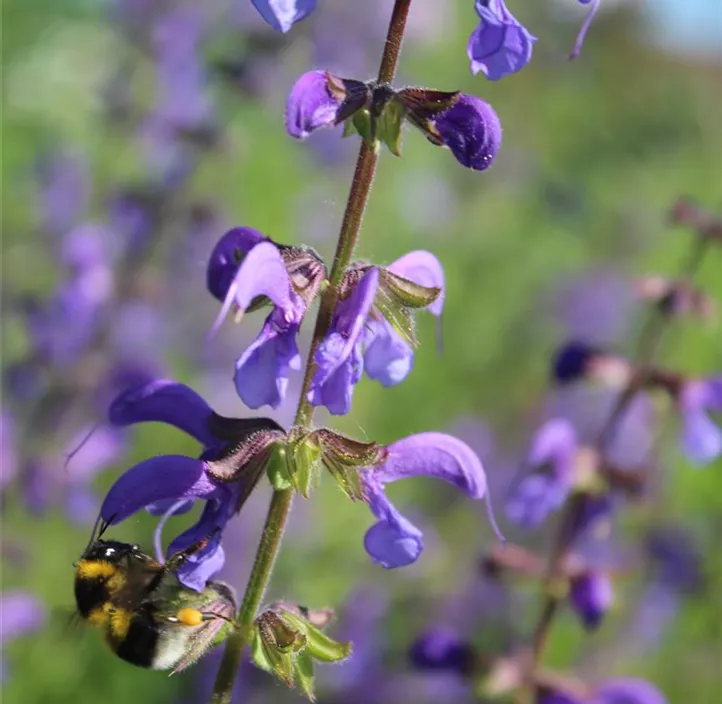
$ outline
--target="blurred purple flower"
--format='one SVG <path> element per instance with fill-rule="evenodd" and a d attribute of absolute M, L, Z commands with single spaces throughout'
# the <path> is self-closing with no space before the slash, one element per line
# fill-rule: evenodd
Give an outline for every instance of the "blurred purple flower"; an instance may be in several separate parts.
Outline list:
<path fill-rule="evenodd" d="M 435 117 L 433 123 L 444 145 L 449 148 L 459 163 L 474 170 L 483 171 L 491 166 L 502 143 L 502 127 L 496 112 L 489 104 L 474 96 L 461 93 L 452 107 Z"/>
<path fill-rule="evenodd" d="M 0 595 L 0 653 L 8 642 L 38 630 L 43 627 L 46 620 L 46 609 L 39 599 L 24 590 L 15 589 L 3 591 Z M 0 659 L 0 682 L 7 677 L 7 668 L 3 659 Z"/>
<path fill-rule="evenodd" d="M 596 690 L 590 700 L 589 704 L 667 704 L 667 700 L 655 686 L 644 680 L 632 678 L 620 678 L 606 681 Z"/>
<path fill-rule="evenodd" d="M 385 484 L 417 476 L 428 476 L 441 479 L 454 485 L 473 499 L 486 499 L 490 520 L 499 535 L 494 522 L 487 491 L 485 474 L 478 456 L 464 443 L 449 435 L 431 432 L 410 436 L 389 445 L 387 449 L 387 457 L 381 465 L 361 471 L 360 475 L 367 501 L 377 521 L 367 532 L 364 541 L 365 547 L 372 559 L 387 569 L 405 566 L 416 561 L 423 550 L 422 532 L 399 512 L 388 499 L 384 490 Z"/>
<path fill-rule="evenodd" d="M 710 418 L 709 413 L 722 414 L 722 376 L 715 376 L 705 379 L 699 379 L 686 382 L 679 395 L 678 403 L 682 424 L 680 443 L 684 452 L 693 463 L 701 466 L 711 463 L 722 454 L 722 428 Z"/>
<path fill-rule="evenodd" d="M 577 439 L 575 430 L 569 422 L 560 418 L 555 418 L 542 425 L 533 438 L 527 461 L 533 473 L 525 477 L 514 489 L 506 505 L 506 515 L 509 520 L 527 528 L 533 528 L 539 526 L 551 512 L 555 511 L 562 505 L 569 493 L 573 482 L 574 464 L 577 453 Z"/>
<path fill-rule="evenodd" d="M 43 225 L 51 234 L 62 235 L 78 223 L 88 206 L 90 194 L 90 184 L 86 163 L 76 155 L 61 151 L 43 158 L 38 165 L 38 172 L 40 184 L 39 207 L 43 220 Z"/>
<path fill-rule="evenodd" d="M 489 80 L 498 80 L 523 68 L 531 59 L 533 44 L 536 39 L 516 19 L 505 6 L 504 0 L 476 0 L 475 9 L 481 20 L 480 24 L 470 37 L 467 49 L 471 70 L 474 75 L 482 71 Z"/>
<path fill-rule="evenodd" d="M 16 448 L 17 440 L 15 435 L 16 431 L 14 419 L 9 409 L 2 407 L 0 410 L 0 493 L 13 480 L 17 472 L 17 452 Z"/>
<path fill-rule="evenodd" d="M 601 0 L 578 0 L 581 4 L 590 6 L 586 17 L 581 27 L 569 58 L 573 59 L 577 57 L 581 51 L 586 35 L 599 8 Z"/>
<path fill-rule="evenodd" d="M 471 672 L 474 661 L 474 649 L 472 645 L 463 639 L 452 629 L 441 626 L 426 631 L 413 642 L 409 652 L 410 661 L 415 668 L 428 671 L 448 671 L 456 673 L 461 676 L 467 676 Z"/>
<path fill-rule="evenodd" d="M 613 600 L 613 587 L 608 575 L 595 570 L 586 570 L 572 578 L 569 595 L 570 605 L 580 618 L 585 627 L 590 630 L 596 629 L 601 623 Z"/>
<path fill-rule="evenodd" d="M 258 11 L 264 20 L 277 31 L 286 33 L 297 22 L 303 19 L 313 12 L 316 6 L 316 0 L 252 0 L 253 5 Z"/>

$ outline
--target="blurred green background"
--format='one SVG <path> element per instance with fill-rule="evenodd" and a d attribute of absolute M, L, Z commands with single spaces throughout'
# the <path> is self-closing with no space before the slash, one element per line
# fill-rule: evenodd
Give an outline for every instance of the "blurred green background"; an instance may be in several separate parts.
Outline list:
<path fill-rule="evenodd" d="M 722 206 L 722 68 L 717 54 L 689 53 L 654 42 L 649 18 L 619 5 L 596 20 L 578 61 L 565 60 L 583 13 L 560 10 L 562 3 L 514 2 L 514 12 L 539 37 L 532 62 L 521 73 L 494 84 L 469 74 L 464 46 L 476 20 L 470 2 L 417 2 L 412 6 L 410 32 L 402 56 L 399 82 L 478 94 L 495 106 L 504 127 L 504 145 L 494 167 L 483 175 L 467 171 L 410 129 L 405 135 L 401 160 L 383 152 L 357 254 L 383 264 L 414 248 L 431 249 L 443 262 L 447 279 L 443 355 L 435 353 L 433 320 L 420 319 L 421 346 L 412 375 L 397 388 L 384 389 L 366 378 L 359 384 L 350 416 L 332 420 L 335 428 L 382 442 L 430 429 L 451 430 L 459 419 L 478 418 L 493 433 L 495 449 L 486 467 L 492 478 L 515 469 L 510 461 L 494 466 L 494 457 L 519 457 L 547 398 L 549 357 L 569 331 L 558 309 L 567 285 L 594 270 L 626 279 L 647 271 L 675 275 L 694 235 L 668 223 L 669 205 L 683 194 L 714 210 Z M 90 162 L 94 216 L 102 219 L 103 195 L 113 183 L 143 173 L 142 149 L 105 119 L 100 91 L 127 48 L 102 4 L 77 0 L 6 0 L 3 7 L 3 292 L 50 293 L 57 277 L 38 222 L 32 166 L 46 149 L 69 144 Z M 383 621 L 382 651 L 392 668 L 405 669 L 405 649 L 449 595 L 473 581 L 480 555 L 493 543 L 483 507 L 458 498 L 451 488 L 422 480 L 393 487 L 389 493 L 426 529 L 427 549 L 416 565 L 389 573 L 370 563 L 361 543 L 371 518 L 366 507 L 349 504 L 329 481 L 297 510 L 269 594 L 316 606 L 342 606 L 360 583 L 385 594 L 390 604 Z M 338 33 L 353 31 L 339 0 L 319 0 L 318 13 L 289 32 L 272 58 L 274 78 L 254 97 L 211 74 L 210 85 L 224 132 L 221 146 L 204 157 L 188 188 L 192 196 L 222 210 L 228 223 L 252 226 L 284 242 L 309 242 L 329 260 L 349 185 L 356 144 L 347 143 L 334 165 L 317 154 L 331 143 L 326 134 L 321 148 L 290 141 L 283 128 L 282 107 L 294 77 L 314 64 L 314 38 L 325 13 L 339 13 Z M 722 558 L 718 547 L 722 520 L 722 462 L 697 472 L 677 454 L 672 422 L 658 450 L 665 484 L 646 505 L 626 510 L 618 538 L 634 545 L 647 521 L 660 517 L 689 527 L 704 558 L 704 588 L 681 602 L 654 645 L 623 650 L 619 643 L 644 591 L 634 570 L 622 580 L 613 613 L 598 635 L 586 636 L 566 612 L 554 629 L 548 664 L 580 669 L 596 679 L 614 673 L 648 677 L 676 704 L 713 704 L 722 688 Z M 10 669 L 2 684 L 7 704 L 192 701 L 193 672 L 175 678 L 134 669 L 109 656 L 97 634 L 71 628 L 73 562 L 85 545 L 90 527 L 71 526 L 60 507 L 37 516 L 26 513 L 14 483 L 3 493 L 3 589 L 21 587 L 41 597 L 49 611 L 48 625 L 40 632 L 11 642 L 4 650 Z M 718 323 L 676 322 L 660 353 L 665 364 L 699 375 L 722 369 L 722 334 Z M 96 478 L 99 493 L 127 466 L 155 453 L 195 453 L 195 445 L 177 432 L 154 426 L 133 430 L 134 444 L 122 464 Z M 234 585 L 241 592 L 269 493 L 261 489 L 239 518 L 227 559 Z M 233 358 L 262 322 L 259 313 L 244 320 L 245 336 L 217 364 L 231 389 L 207 400 L 222 413 L 245 414 L 231 384 Z M 222 23 L 202 48 L 209 61 L 249 46 L 243 23 Z M 722 248 L 708 254 L 697 281 L 716 299 L 722 299 Z M 175 376 L 193 386 L 202 384 L 190 350 L 175 347 L 168 358 Z M 4 363 L 22 355 L 27 344 L 21 326 L 11 318 L 3 330 Z M 134 94 L 142 104 L 152 91 L 148 62 L 132 54 Z M 149 544 L 153 520 L 143 515 L 122 525 L 117 537 Z M 528 635 L 537 608 L 531 587 L 524 587 L 514 629 Z M 365 78 L 381 50 L 381 36 L 373 35 L 358 54 L 365 63 L 353 77 Z M 189 297 L 207 298 L 202 261 L 181 284 Z M 389 9 L 374 2 L 365 21 L 384 28 Z M 260 701 L 280 701 L 287 693 L 278 685 Z M 210 324 L 215 307 L 209 300 L 210 317 L 194 322 L 201 329 Z M 634 306 L 627 317 L 632 331 L 640 319 Z M 612 300 L 599 315 L 619 315 Z M 631 350 L 631 337 L 615 340 L 623 350 Z M 170 306 L 167 315 L 186 316 L 184 308 Z M 497 496 L 497 514 L 503 514 L 503 496 Z M 503 523 L 511 537 L 522 535 Z M 170 536 L 182 519 L 165 529 Z"/>

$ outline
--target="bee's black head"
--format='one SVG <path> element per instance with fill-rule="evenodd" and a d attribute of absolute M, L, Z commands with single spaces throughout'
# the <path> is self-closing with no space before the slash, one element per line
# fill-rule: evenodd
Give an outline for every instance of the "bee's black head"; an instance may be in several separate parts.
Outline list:
<path fill-rule="evenodd" d="M 133 554 L 140 554 L 139 546 L 112 540 L 96 540 L 88 546 L 80 559 L 90 561 L 102 561 L 112 563 L 116 563 Z"/>

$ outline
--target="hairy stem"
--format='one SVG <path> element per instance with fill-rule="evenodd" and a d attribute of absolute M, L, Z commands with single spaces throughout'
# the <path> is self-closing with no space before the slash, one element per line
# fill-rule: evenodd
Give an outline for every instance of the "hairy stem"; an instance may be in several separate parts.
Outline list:
<path fill-rule="evenodd" d="M 314 358 L 317 349 L 330 327 L 338 300 L 340 283 L 352 257 L 374 177 L 377 159 L 376 148 L 362 141 L 342 222 L 328 285 L 322 294 L 306 366 L 300 398 L 294 425 L 304 428 L 310 427 L 313 419 L 313 409 L 307 398 L 315 368 Z M 249 580 L 234 630 L 228 639 L 213 689 L 211 704 L 229 704 L 244 649 L 249 643 L 253 629 L 253 623 L 270 578 L 290 511 L 294 492 L 288 489 L 274 491 Z M 411 0 L 395 0 L 378 75 L 378 83 L 388 83 L 394 80 Z"/>
<path fill-rule="evenodd" d="M 625 388 L 619 393 L 610 413 L 602 427 L 596 440 L 595 448 L 601 458 L 606 455 L 624 414 L 644 384 L 644 370 L 651 366 L 668 329 L 671 316 L 656 307 L 651 312 L 640 332 L 633 357 L 636 366 L 642 373 L 634 375 Z M 583 508 L 581 495 L 572 494 L 563 507 L 558 529 L 550 553 L 547 571 L 544 582 L 552 585 L 558 576 L 573 537 L 573 526 L 577 523 Z M 554 589 L 543 597 L 541 610 L 532 635 L 533 668 L 537 669 L 541 663 L 550 632 L 563 600 Z M 698 234 L 685 262 L 681 266 L 678 281 L 688 282 L 693 278 L 703 259 L 709 239 Z"/>

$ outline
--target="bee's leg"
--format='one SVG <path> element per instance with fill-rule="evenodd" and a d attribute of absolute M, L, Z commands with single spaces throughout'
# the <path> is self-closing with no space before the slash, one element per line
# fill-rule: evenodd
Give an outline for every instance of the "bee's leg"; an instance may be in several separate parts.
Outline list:
<path fill-rule="evenodd" d="M 197 609 L 189 608 L 182 608 L 173 616 L 166 617 L 170 623 L 176 623 L 188 626 L 197 626 L 204 622 L 210 621 L 219 618 L 232 623 L 231 619 L 223 615 L 211 612 L 203 612 Z"/>
<path fill-rule="evenodd" d="M 181 551 L 177 552 L 170 556 L 165 564 L 166 571 L 173 571 L 179 568 L 187 558 L 205 548 L 213 537 L 220 532 L 220 528 L 216 528 L 205 537 Z"/>

